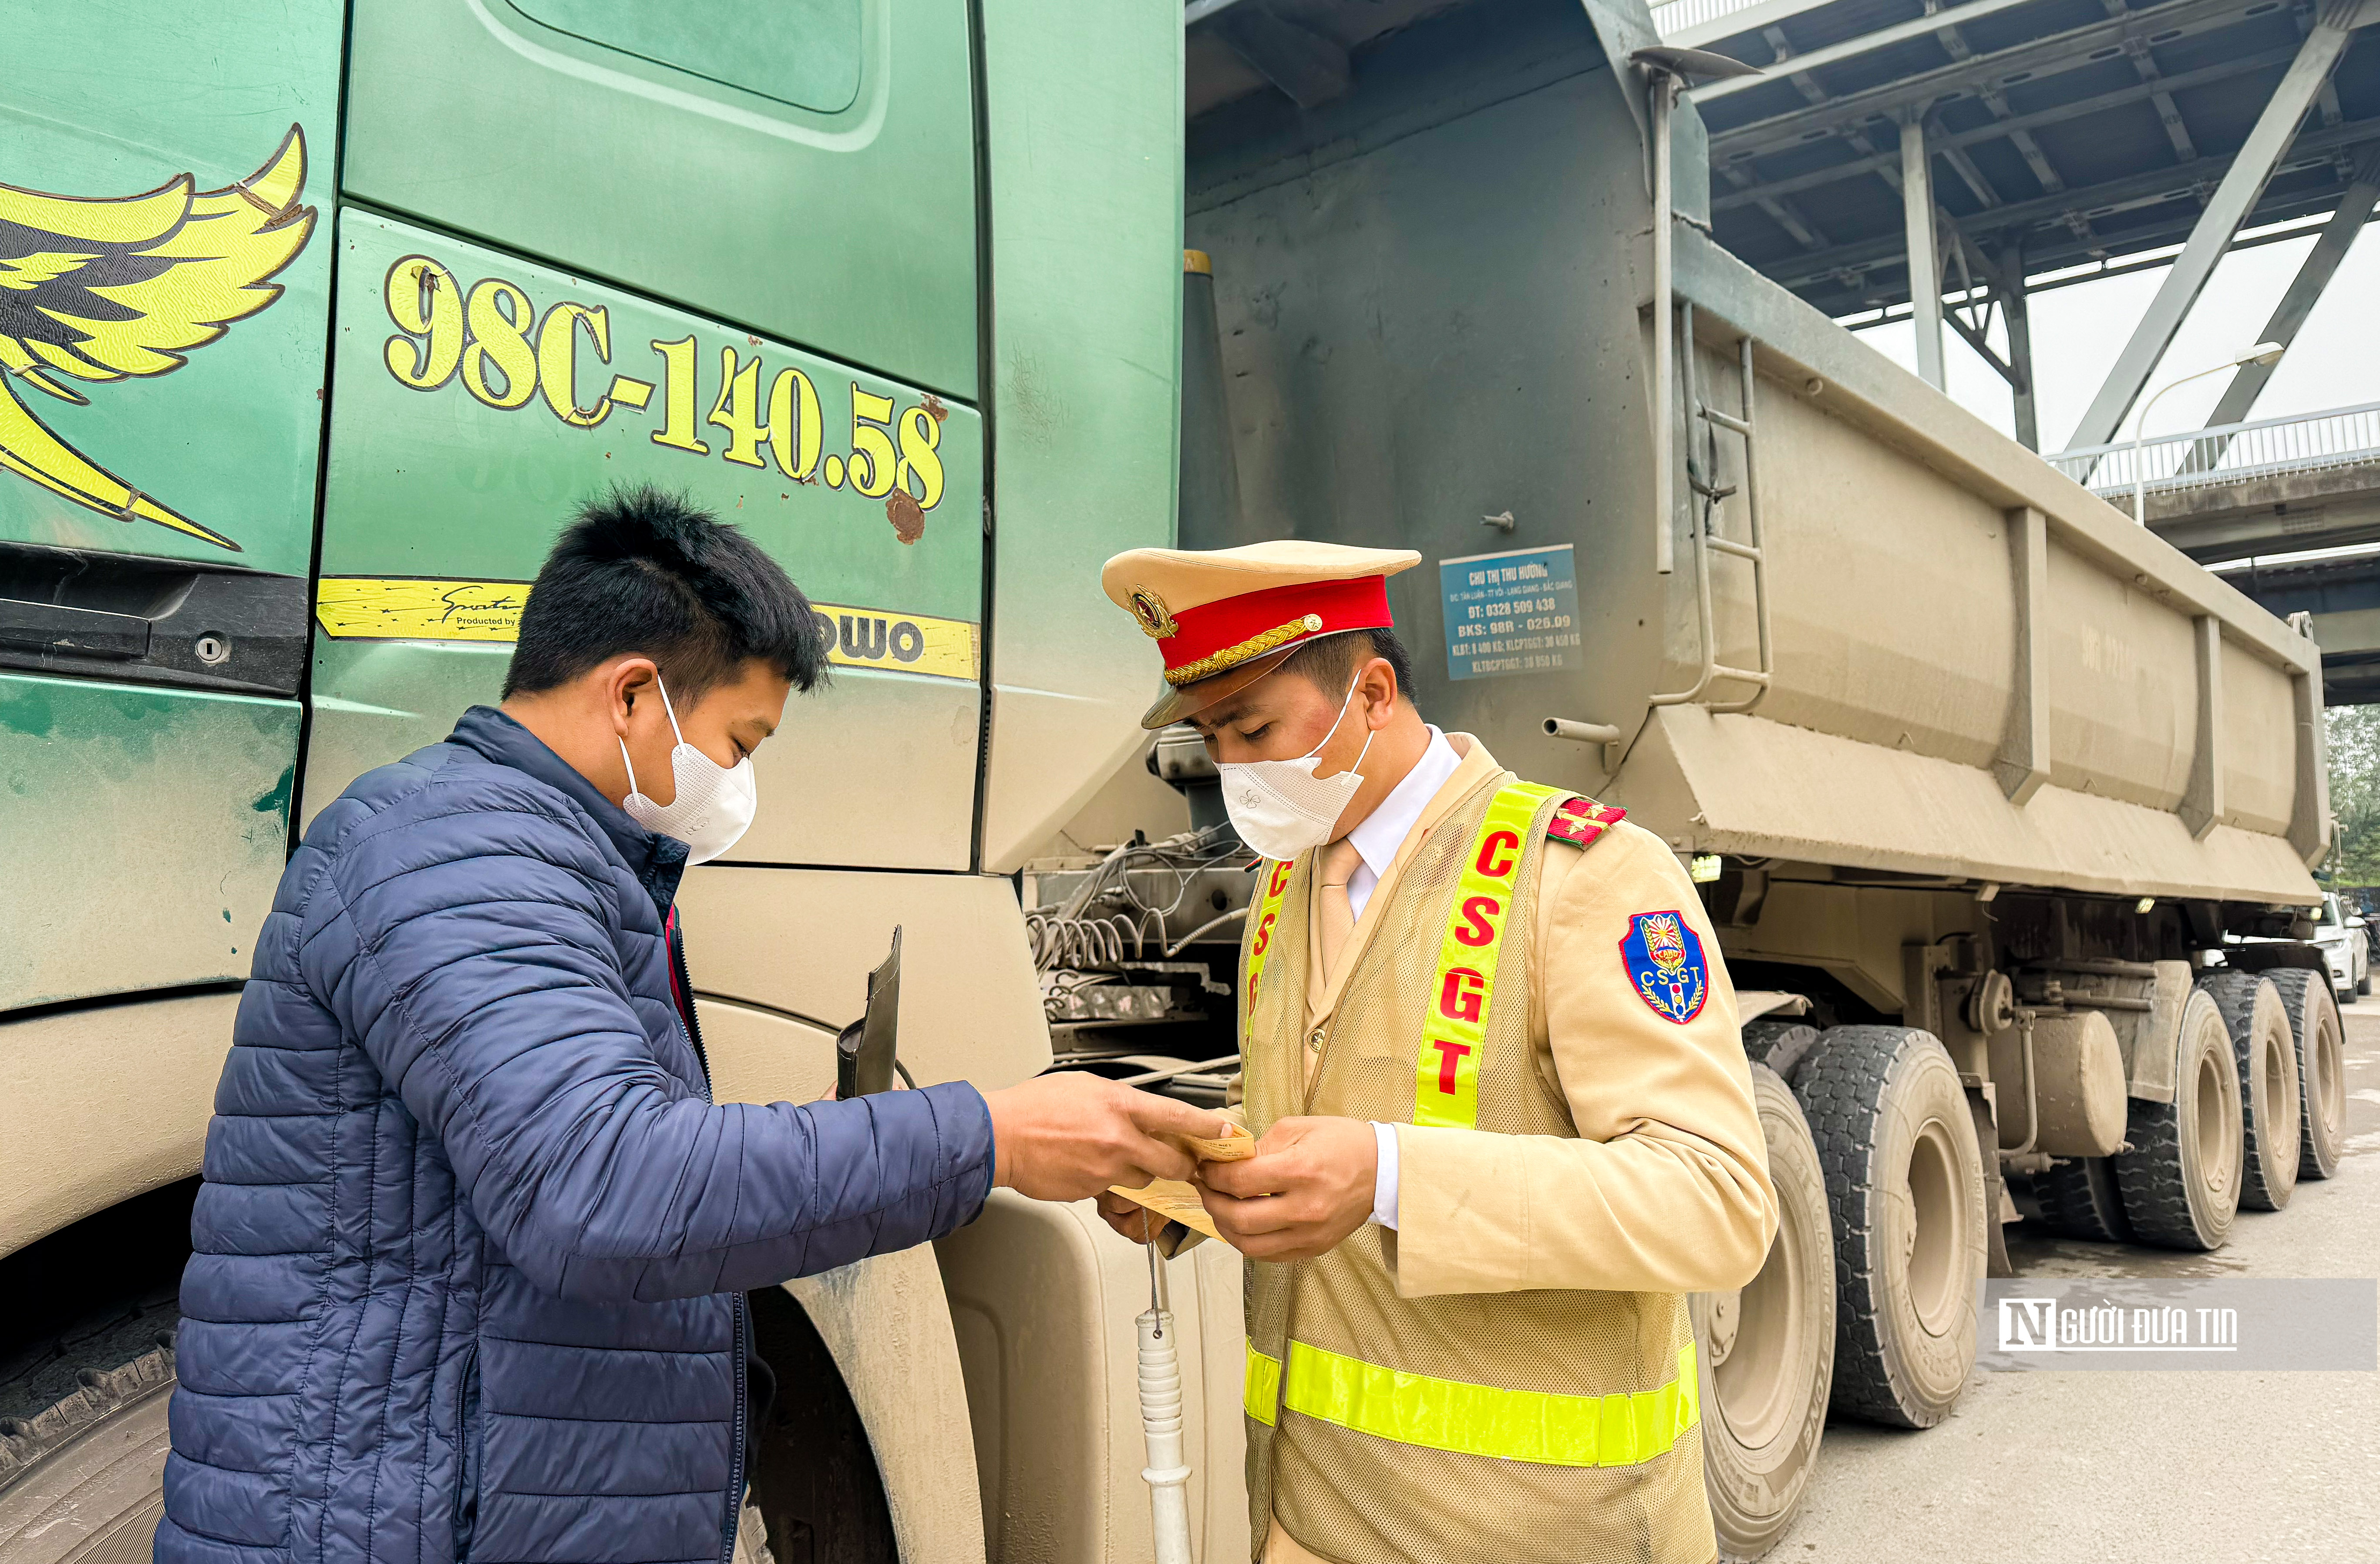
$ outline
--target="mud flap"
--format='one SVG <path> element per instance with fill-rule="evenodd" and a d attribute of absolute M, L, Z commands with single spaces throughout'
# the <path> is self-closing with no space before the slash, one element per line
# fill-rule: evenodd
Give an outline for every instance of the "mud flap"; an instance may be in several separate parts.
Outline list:
<path fill-rule="evenodd" d="M 1964 1085 L 1980 1147 L 1986 1153 L 1981 1160 L 1986 1213 L 1986 1277 L 2002 1279 L 2016 1276 L 2005 1242 L 2004 1223 L 2013 1218 L 2014 1206 L 1998 1163 L 1998 1138 L 1995 1109 L 1986 1086 L 1970 1082 Z"/>

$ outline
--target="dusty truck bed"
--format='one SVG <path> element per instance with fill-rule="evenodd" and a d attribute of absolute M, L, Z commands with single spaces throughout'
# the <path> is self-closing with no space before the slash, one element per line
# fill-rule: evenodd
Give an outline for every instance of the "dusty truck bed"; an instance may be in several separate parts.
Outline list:
<path fill-rule="evenodd" d="M 2238 591 L 1689 229 L 1679 241 L 1679 291 L 1696 305 L 1698 378 L 1721 406 L 1737 406 L 1741 338 L 1755 339 L 1756 426 L 1775 664 L 1771 685 L 1748 712 L 1653 707 L 1609 791 L 1647 823 L 1702 852 L 1772 855 L 1873 868 L 2128 894 L 2305 903 L 2328 835 L 2317 648 Z M 1719 558 L 1715 576 L 1722 662 L 1754 662 L 1748 573 Z M 1721 484 L 1738 471 L 1721 440 Z"/>
<path fill-rule="evenodd" d="M 1357 91 L 1315 110 L 1246 99 L 1192 124 L 1186 241 L 1209 253 L 1239 514 L 1183 516 L 1185 546 L 1286 535 L 1418 549 L 1426 563 L 1391 582 L 1398 622 L 1420 665 L 1419 702 L 1440 724 L 1478 734 L 1516 770 L 1608 795 L 1682 849 L 2104 893 L 2306 903 L 2327 830 L 2315 648 L 2246 598 L 1730 255 L 1694 226 L 1708 206 L 1698 124 L 1680 109 L 1673 289 L 1696 346 L 1668 417 L 1677 448 L 1672 575 L 1654 569 L 1655 456 L 1646 370 L 1654 311 L 1642 106 L 1609 67 L 1608 42 L 1629 32 L 1622 6 L 1503 0 L 1421 20 L 1375 44 Z M 1451 572 L 1488 558 L 1540 571 L 1551 612 L 1511 624 L 1521 656 L 1478 661 Z M 1755 473 L 1740 435 L 1694 417 L 1689 399 L 1740 416 L 1742 338 L 1752 339 Z M 1548 737 L 1548 718 L 1616 727 L 1617 747 Z M 1717 663 L 1766 675 L 1766 685 L 1705 673 L 1704 572 Z M 1744 557 L 1755 503 L 1764 547 L 1765 604 Z M 1706 507 L 1689 479 L 1730 493 Z"/>

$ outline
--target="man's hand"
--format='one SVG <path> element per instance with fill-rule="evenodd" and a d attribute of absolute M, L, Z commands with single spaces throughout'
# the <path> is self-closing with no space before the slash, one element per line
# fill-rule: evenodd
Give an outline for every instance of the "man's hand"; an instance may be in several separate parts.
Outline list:
<path fill-rule="evenodd" d="M 1185 1180 L 1196 1164 L 1183 1146 L 1156 1137 L 1160 1133 L 1208 1138 L 1223 1134 L 1224 1116 L 1084 1073 L 1057 1073 L 1038 1077 L 986 1096 L 992 1118 L 996 1164 L 995 1182 L 1038 1199 L 1064 1202 L 1086 1198 L 1118 1184 L 1139 1189 L 1154 1179 Z"/>
<path fill-rule="evenodd" d="M 1096 1196 L 1099 1215 L 1115 1232 L 1135 1243 L 1149 1243 L 1171 1225 L 1170 1219 L 1108 1190 Z"/>
<path fill-rule="evenodd" d="M 1202 1163 L 1196 1178 L 1204 1206 L 1222 1237 L 1249 1257 L 1272 1261 L 1306 1260 L 1330 1251 L 1364 1223 L 1373 1209 L 1379 1151 L 1375 1133 L 1367 1121 L 1336 1117 L 1293 1117 L 1278 1120 L 1257 1144 L 1257 1156 L 1244 1161 Z"/>

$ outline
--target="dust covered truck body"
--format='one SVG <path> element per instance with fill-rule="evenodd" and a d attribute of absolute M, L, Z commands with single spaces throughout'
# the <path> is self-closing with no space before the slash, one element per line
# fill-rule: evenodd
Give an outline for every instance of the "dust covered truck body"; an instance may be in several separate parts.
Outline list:
<path fill-rule="evenodd" d="M 1345 82 L 1302 77 L 1262 27 L 1193 29 L 1189 47 L 1183 546 L 1216 547 L 1288 535 L 1423 553 L 1389 588 L 1430 720 L 1477 735 L 1520 774 L 1622 806 L 1691 861 L 1738 986 L 1788 1222 L 1758 1282 L 1700 1304 L 1710 1492 L 1730 1552 L 1759 1553 L 1788 1523 L 1829 1409 L 1917 1426 L 1945 1415 L 1974 1362 L 1977 1282 L 2006 1268 L 2000 1229 L 2022 1198 L 2065 1232 L 2200 1248 L 2221 1243 L 2240 1198 L 2274 1205 L 2336 1150 L 2338 1020 L 2300 926 L 2329 835 L 2314 644 L 1711 242 L 1705 142 L 1689 101 L 1671 117 L 1672 179 L 1658 181 L 1658 79 L 1625 59 L 1656 42 L 1640 8 L 1566 0 L 1485 0 L 1447 8 L 1309 6 L 1303 25 L 1353 48 Z M 1157 867 L 1073 860 L 1041 876 L 1045 922 L 1132 915 L 1173 892 Z M 1158 845 L 1184 822 L 1132 778 L 1074 836 L 1092 849 L 1140 829 Z M 1076 1040 L 1157 1053 L 1164 1022 L 1101 1026 L 1096 992 L 1057 971 Z M 1203 823 L 1216 818 L 1202 753 L 1177 729 L 1151 757 Z M 2218 964 L 2228 935 L 2280 936 L 2254 973 Z M 1073 960 L 1145 991 L 1169 979 L 1152 964 Z M 1184 950 L 1229 978 L 1235 923 Z M 1184 1060 L 1228 1051 L 1213 1032 L 1170 1047 Z M 1673 184 L 1675 217 L 1656 218 L 1658 184 Z"/>

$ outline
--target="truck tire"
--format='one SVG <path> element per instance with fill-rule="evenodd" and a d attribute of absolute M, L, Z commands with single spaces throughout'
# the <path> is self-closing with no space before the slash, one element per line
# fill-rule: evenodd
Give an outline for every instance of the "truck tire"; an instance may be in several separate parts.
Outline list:
<path fill-rule="evenodd" d="M 1723 1558 L 1731 1561 L 1756 1559 L 1770 1549 L 1791 1524 L 1815 1466 L 1829 1402 L 1836 1337 L 1834 1251 L 1824 1170 L 1807 1121 L 1791 1091 L 1772 1070 L 1756 1063 L 1752 1068 L 1754 1093 L 1780 1209 L 1780 1226 L 1758 1277 L 1737 1292 L 1694 1294 L 1690 1303 L 1698 1340 L 1706 1488 Z"/>
<path fill-rule="evenodd" d="M 765 1522 L 761 1512 L 757 1507 L 747 1504 L 740 1511 L 732 1557 L 733 1564 L 775 1564 L 774 1557 L 768 1546 Z"/>
<path fill-rule="evenodd" d="M 2110 1158 L 2078 1158 L 2061 1159 L 2047 1171 L 2033 1175 L 2033 1190 L 2041 1208 L 2044 1222 L 2061 1236 L 2098 1243 L 2131 1243 L 2132 1237 Z"/>
<path fill-rule="evenodd" d="M 1946 1416 L 1964 1388 L 1976 1352 L 1976 1297 L 1987 1258 L 1986 1211 L 1979 1146 L 1964 1087 L 1946 1049 L 1930 1033 L 1896 1024 L 1829 1028 L 1802 1069 L 1800 1096 L 1825 1170 L 1837 1259 L 1837 1334 L 1832 1403 L 1837 1411 L 1890 1425 L 1926 1428 Z"/>
<path fill-rule="evenodd" d="M 1801 1064 L 1821 1036 L 1818 1028 L 1799 1021 L 1763 1018 L 1744 1024 L 1742 1029 L 1742 1043 L 1748 1058 L 1754 1064 L 1766 1064 L 1790 1088 L 1793 1084 Z"/>
<path fill-rule="evenodd" d="M 169 1443 L 167 1408 L 175 1381 L 172 1348 L 152 1343 L 140 1355 L 101 1367 L 88 1363 L 79 1371 L 77 1389 L 35 1414 L 0 1420 L 0 1558 L 20 1564 L 147 1564 L 163 1509 L 162 1475 Z"/>
<path fill-rule="evenodd" d="M 2233 1043 L 2244 1108 L 2241 1205 L 2249 1208 L 2277 1211 L 2286 1206 L 2298 1181 L 2302 1109 L 2294 1041 L 2280 993 L 2264 975 L 2221 971 L 2203 978 L 2198 986 L 2215 999 Z"/>
<path fill-rule="evenodd" d="M 2342 1150 L 2345 1127 L 2345 1095 L 2342 1021 L 2321 976 L 2304 968 L 2278 967 L 2264 975 L 2274 984 L 2287 1013 L 2295 1043 L 2301 1094 L 2300 1178 L 2326 1179 L 2335 1174 Z"/>
<path fill-rule="evenodd" d="M 2177 1047 L 2175 1101 L 2161 1104 L 2135 1098 L 2130 1104 L 2128 1136 L 2131 1149 L 2113 1158 L 2128 1219 L 2140 1243 L 2174 1249 L 2213 1251 L 2227 1241 L 2238 1209 L 2242 1162 L 2242 1120 L 2238 1069 L 2228 1029 L 2213 998 L 2203 989 L 2193 989 L 2184 1004 Z"/>

